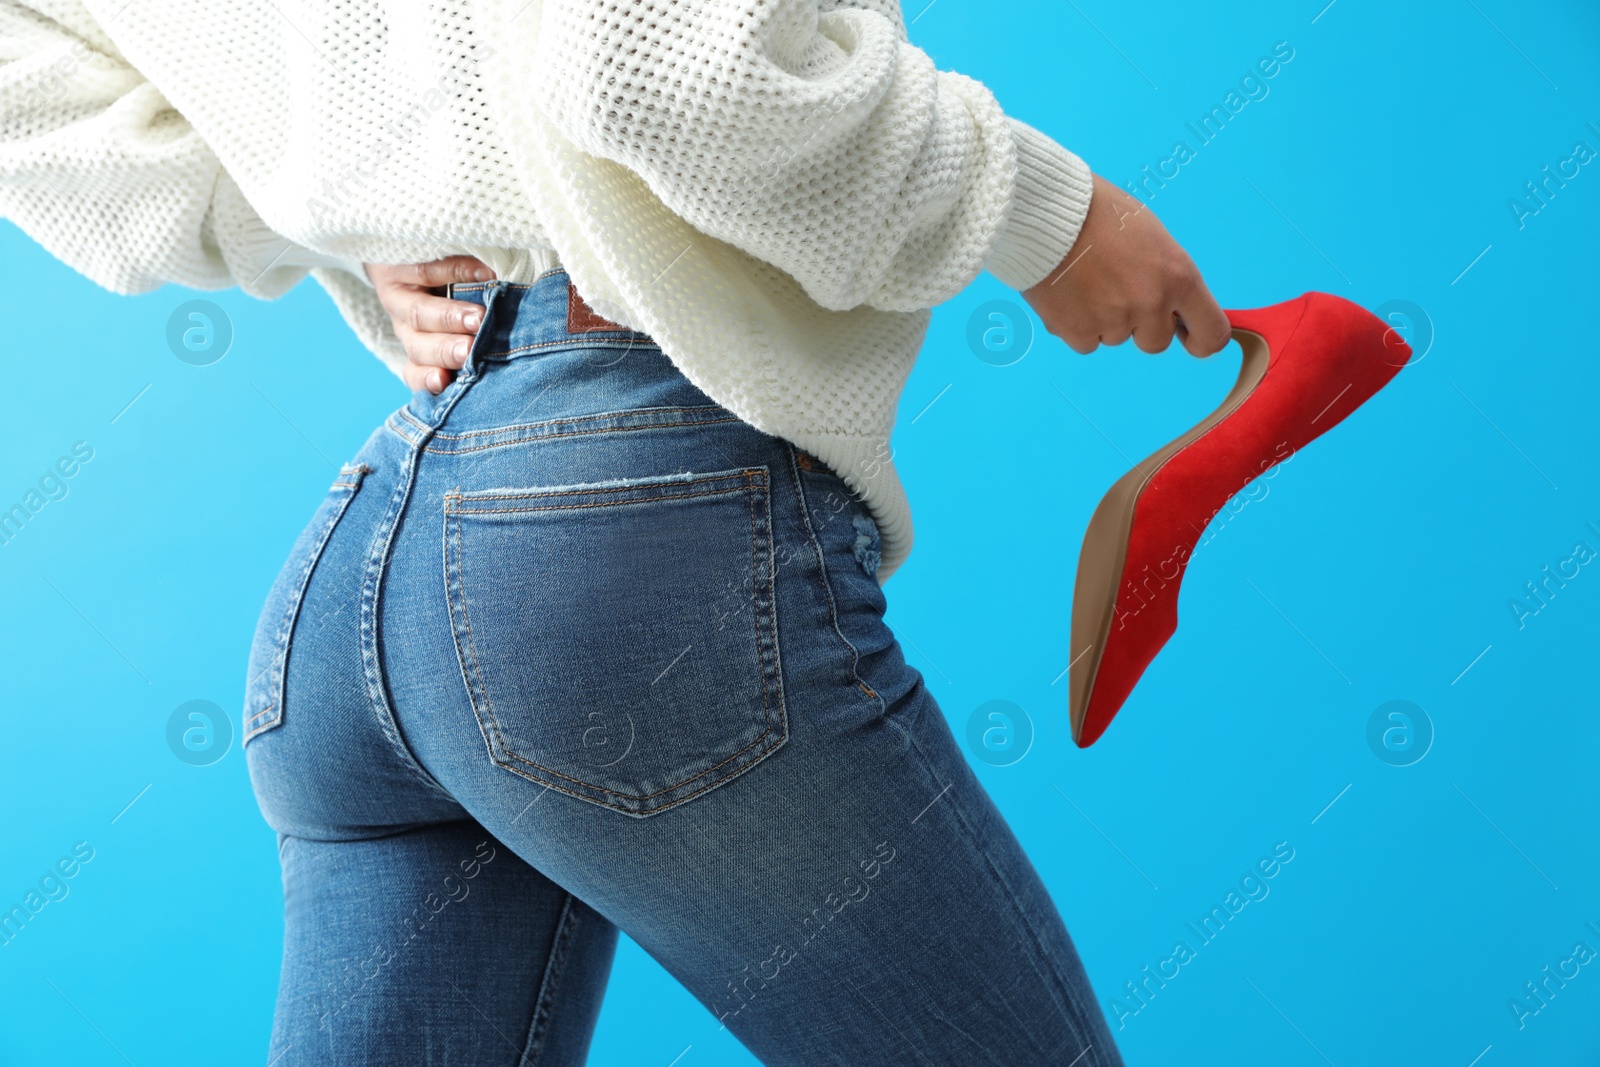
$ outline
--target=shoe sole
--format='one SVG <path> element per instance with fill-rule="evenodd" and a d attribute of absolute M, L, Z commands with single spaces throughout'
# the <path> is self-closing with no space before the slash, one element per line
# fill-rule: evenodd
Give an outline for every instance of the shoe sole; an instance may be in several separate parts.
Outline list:
<path fill-rule="evenodd" d="M 1201 422 L 1136 465 L 1113 485 L 1096 508 L 1087 527 L 1076 575 L 1071 624 L 1073 660 L 1070 666 L 1069 700 L 1072 737 L 1079 746 L 1090 698 L 1114 620 L 1117 592 L 1126 566 L 1131 529 L 1138 500 L 1149 483 L 1176 454 L 1206 434 L 1239 408 L 1264 379 L 1270 360 L 1270 349 L 1263 335 L 1235 327 L 1233 334 L 1243 353 L 1239 377 L 1220 405 Z"/>

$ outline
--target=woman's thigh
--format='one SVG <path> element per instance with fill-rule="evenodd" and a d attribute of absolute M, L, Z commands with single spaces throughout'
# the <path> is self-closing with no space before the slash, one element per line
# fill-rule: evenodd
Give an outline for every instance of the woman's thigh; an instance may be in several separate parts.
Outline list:
<path fill-rule="evenodd" d="M 658 413 L 600 435 L 520 444 L 498 456 L 446 451 L 426 458 L 396 552 L 386 615 L 404 619 L 408 641 L 384 652 L 398 723 L 419 761 L 470 814 L 529 863 L 634 938 L 767 1064 L 1115 1064 L 1120 1062 L 1064 925 L 1034 869 L 966 762 L 937 705 L 884 623 L 875 526 L 838 477 L 779 439 L 720 422 L 694 427 Z"/>
<path fill-rule="evenodd" d="M 435 825 L 368 840 L 325 841 L 279 836 L 286 905 L 284 954 L 269 1062 L 278 1067 L 360 1062 L 374 1067 L 528 1062 L 576 1067 L 585 1061 L 618 938 L 612 924 L 528 865 L 481 826 L 469 820 Z"/>

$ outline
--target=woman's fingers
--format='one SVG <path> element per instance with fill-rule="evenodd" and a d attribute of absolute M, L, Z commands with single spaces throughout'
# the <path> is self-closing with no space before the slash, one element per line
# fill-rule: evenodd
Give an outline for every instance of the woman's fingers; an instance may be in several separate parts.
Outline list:
<path fill-rule="evenodd" d="M 1146 316 L 1137 321 L 1132 332 L 1133 339 L 1137 347 L 1144 352 L 1154 354 L 1165 351 L 1170 345 L 1176 328 L 1176 319 L 1172 313 L 1159 316 Z"/>
<path fill-rule="evenodd" d="M 414 391 L 425 390 L 436 395 L 444 389 L 453 378 L 453 371 L 424 365 L 413 362 L 407 364 L 402 371 L 402 376 L 408 387 Z"/>
<path fill-rule="evenodd" d="M 411 361 L 422 365 L 452 369 L 460 368 L 464 364 L 469 353 L 473 338 L 468 334 L 425 332 L 396 327 L 396 334 Z"/>
<path fill-rule="evenodd" d="M 475 333 L 481 324 L 483 306 L 469 301 L 455 300 L 433 295 L 419 289 L 409 289 L 398 292 L 395 299 L 396 307 L 389 310 L 397 325 L 402 325 L 417 333 L 448 333 L 468 335 Z"/>
<path fill-rule="evenodd" d="M 1099 335 L 1100 344 L 1110 347 L 1120 345 L 1129 340 L 1132 335 L 1132 329 L 1130 324 L 1119 322 L 1117 324 L 1102 329 Z"/>
<path fill-rule="evenodd" d="M 369 277 L 375 269 L 385 272 L 391 282 L 423 288 L 437 288 L 453 282 L 458 283 L 490 280 L 494 276 L 492 270 L 475 257 L 462 255 L 449 257 L 423 263 L 391 265 L 376 267 L 369 266 Z"/>
<path fill-rule="evenodd" d="M 1075 352 L 1082 355 L 1087 355 L 1095 351 L 1099 346 L 1100 340 L 1098 335 L 1091 335 L 1080 330 L 1064 331 L 1058 335 Z"/>
<path fill-rule="evenodd" d="M 1179 304 L 1177 312 L 1181 321 L 1180 338 L 1186 350 L 1193 356 L 1206 357 L 1221 351 L 1231 339 L 1231 326 L 1226 315 L 1203 282 Z"/>
<path fill-rule="evenodd" d="M 483 321 L 483 307 L 473 302 L 449 299 L 433 291 L 448 284 L 491 280 L 494 273 L 476 257 L 461 255 L 415 264 L 368 264 L 364 266 L 410 360 L 401 376 L 413 390 L 425 389 L 437 395 L 454 377 L 452 371 L 465 364 L 473 338 Z"/>

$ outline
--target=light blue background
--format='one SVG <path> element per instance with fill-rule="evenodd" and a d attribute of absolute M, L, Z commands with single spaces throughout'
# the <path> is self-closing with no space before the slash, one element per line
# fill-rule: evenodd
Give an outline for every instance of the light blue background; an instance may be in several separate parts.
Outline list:
<path fill-rule="evenodd" d="M 1600 13 L 1577 0 L 1197 4 L 940 0 L 913 16 L 912 39 L 1121 183 L 1159 159 L 1280 40 L 1295 57 L 1151 202 L 1228 307 L 1257 307 L 1319 288 L 1373 307 L 1404 299 L 1427 310 L 1432 350 L 1365 408 L 1264 481 L 1195 556 L 1182 593 L 1182 626 L 1104 739 L 1087 752 L 1071 746 L 1065 712 L 1066 631 L 1078 544 L 1095 501 L 1126 468 L 1208 412 L 1230 386 L 1238 350 L 1206 362 L 1121 348 L 1081 358 L 1041 331 L 1024 359 L 996 368 L 967 348 L 967 319 L 982 302 L 1015 297 L 987 276 L 936 313 L 929 341 L 905 392 L 894 446 L 918 524 L 916 552 L 888 586 L 892 623 L 959 734 L 980 703 L 1006 698 L 1026 709 L 1038 737 L 1015 766 L 977 767 L 1058 899 L 1107 1014 L 1126 983 L 1155 963 L 1279 841 L 1296 850 L 1269 888 L 1117 1032 L 1128 1063 L 1556 1065 L 1600 1063 L 1600 964 L 1589 964 L 1520 1029 L 1507 1002 L 1600 928 L 1600 730 L 1596 697 L 1600 567 L 1586 566 L 1520 630 L 1508 603 L 1581 540 L 1600 550 L 1594 325 L 1600 165 L 1588 165 L 1520 230 L 1507 202 L 1581 140 L 1600 151 Z M 96 289 L 6 224 L 0 228 L 0 367 L 10 401 L 0 435 L 0 505 L 8 507 L 80 439 L 95 456 L 1 554 L 0 905 L 7 909 L 79 839 L 96 855 L 0 955 L 0 1064 L 179 1065 L 262 1062 L 277 977 L 281 899 L 272 835 L 257 815 L 238 745 L 208 768 L 180 763 L 165 744 L 166 718 L 182 701 L 210 699 L 235 716 L 260 599 L 338 465 L 407 393 L 353 338 L 314 282 L 273 303 L 214 293 L 237 329 L 231 353 L 209 368 L 180 363 L 163 342 L 168 314 L 192 293 L 172 288 L 130 299 Z M 624 941 L 591 1062 L 692 1067 L 754 1061 L 652 961 Z M 1372 710 L 1394 698 L 1421 705 L 1437 734 L 1424 760 L 1404 769 L 1381 763 L 1365 740 Z"/>

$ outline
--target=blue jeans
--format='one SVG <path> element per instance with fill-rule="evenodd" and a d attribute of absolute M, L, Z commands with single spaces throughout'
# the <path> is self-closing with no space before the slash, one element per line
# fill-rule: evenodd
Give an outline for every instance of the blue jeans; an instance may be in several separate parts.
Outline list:
<path fill-rule="evenodd" d="M 244 712 L 245 753 L 261 811 L 278 836 L 286 905 L 286 940 L 271 1051 L 275 1067 L 339 1063 L 378 1065 L 583 1064 L 621 929 L 653 956 L 766 1065 L 1106 1066 L 1121 1062 L 1063 922 L 1029 860 L 965 760 L 940 709 L 884 622 L 874 522 L 838 475 L 785 440 L 756 430 L 699 391 L 647 337 L 595 319 L 557 270 L 530 284 L 455 285 L 455 297 L 485 304 L 485 320 L 459 378 L 436 397 L 420 391 L 378 429 L 337 477 L 271 589 L 253 645 Z"/>

